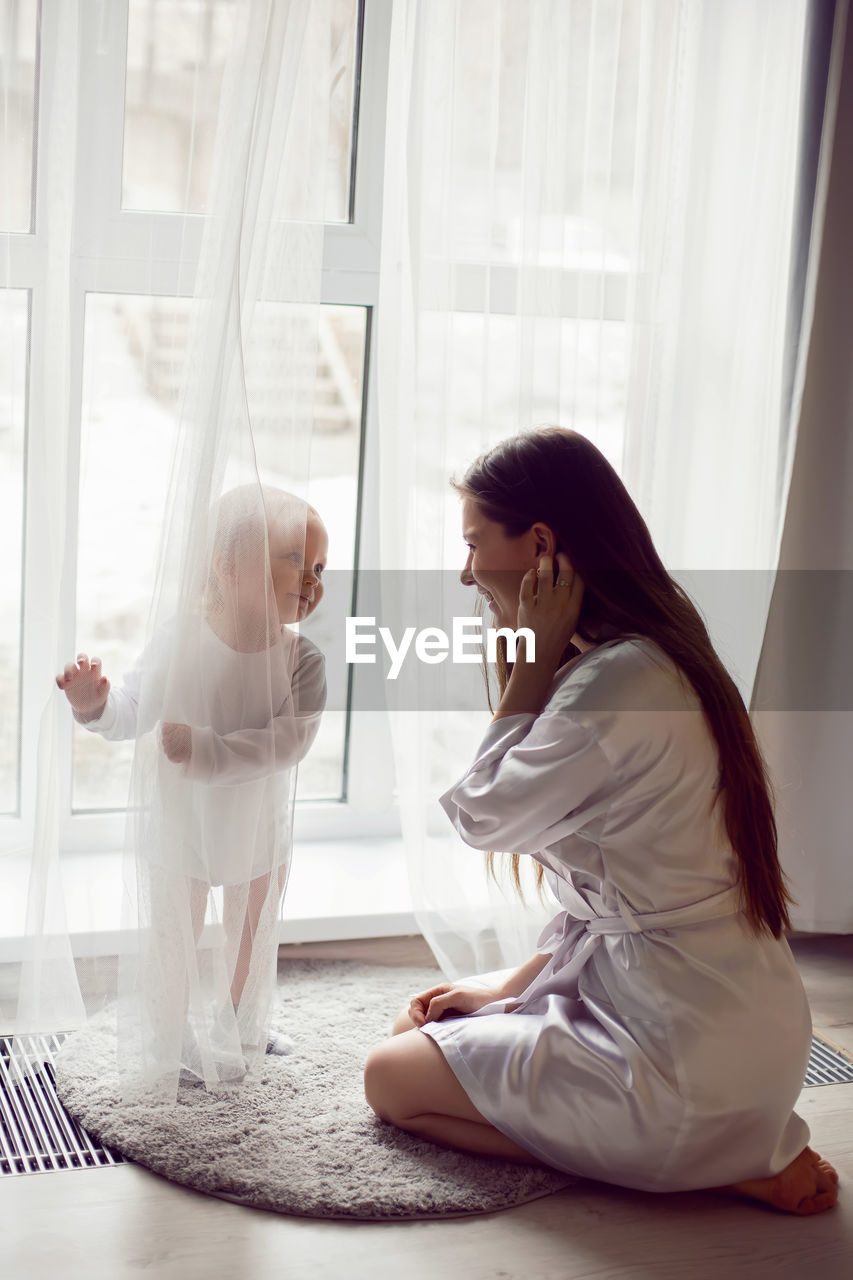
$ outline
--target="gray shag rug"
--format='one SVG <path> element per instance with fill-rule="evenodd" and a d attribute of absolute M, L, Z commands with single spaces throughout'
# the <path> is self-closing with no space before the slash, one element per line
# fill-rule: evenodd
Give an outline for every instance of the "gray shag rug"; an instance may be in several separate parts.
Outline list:
<path fill-rule="evenodd" d="M 363 1099 L 362 1068 L 369 1049 L 388 1035 L 391 1019 L 413 993 L 436 983 L 436 970 L 307 960 L 289 962 L 280 968 L 280 1001 L 270 1024 L 294 1038 L 296 1049 L 289 1057 L 266 1056 L 260 1075 L 247 1078 L 240 1088 L 209 1092 L 198 1086 L 181 1086 L 176 1104 L 166 1105 L 149 1100 L 121 1103 L 118 1086 L 114 1017 L 107 1009 L 67 1039 L 57 1060 L 57 1087 L 66 1109 L 98 1140 L 158 1174 L 205 1193 L 275 1212 L 319 1218 L 385 1220 L 452 1217 L 504 1210 L 573 1185 L 578 1179 L 554 1171 L 446 1150 L 379 1121 Z"/>

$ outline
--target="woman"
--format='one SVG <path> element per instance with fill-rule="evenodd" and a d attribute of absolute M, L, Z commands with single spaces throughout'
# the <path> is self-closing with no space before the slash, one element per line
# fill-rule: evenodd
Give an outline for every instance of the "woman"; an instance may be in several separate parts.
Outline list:
<path fill-rule="evenodd" d="M 366 1096 L 378 1116 L 419 1136 L 469 1151 L 543 1164 L 645 1191 L 723 1188 L 802 1215 L 829 1208 L 837 1200 L 837 1174 L 807 1146 L 808 1127 L 793 1111 L 808 1057 L 812 1029 L 805 994 L 783 932 L 789 921 L 767 778 L 747 714 L 694 606 L 663 568 L 642 518 L 614 470 L 585 437 L 551 427 L 511 439 L 476 461 L 459 486 L 468 556 L 461 580 L 485 595 L 498 626 L 529 627 L 535 635 L 535 662 L 521 641 L 511 671 L 504 666 L 500 703 L 470 771 L 441 801 L 462 838 L 476 849 L 512 851 L 517 882 L 519 854 L 532 856 L 563 909 L 540 938 L 538 953 L 511 975 L 436 987 L 415 997 L 366 1065 Z"/>

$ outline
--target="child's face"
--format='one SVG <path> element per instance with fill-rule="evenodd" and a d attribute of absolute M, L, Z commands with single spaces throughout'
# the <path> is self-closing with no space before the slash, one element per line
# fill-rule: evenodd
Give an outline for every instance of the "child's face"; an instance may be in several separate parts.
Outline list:
<path fill-rule="evenodd" d="M 309 616 L 318 605 L 323 593 L 321 577 L 328 557 L 328 536 L 324 525 L 315 513 L 309 512 L 303 529 L 300 521 L 296 526 L 277 520 L 269 523 L 269 554 L 273 591 L 281 622 L 286 623 L 300 621 Z"/>

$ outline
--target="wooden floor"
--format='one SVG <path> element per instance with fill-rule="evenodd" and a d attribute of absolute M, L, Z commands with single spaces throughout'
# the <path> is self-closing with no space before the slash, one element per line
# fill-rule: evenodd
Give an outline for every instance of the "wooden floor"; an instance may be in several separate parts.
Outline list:
<path fill-rule="evenodd" d="M 853 1088 L 853 1084 L 804 1089 L 798 1109 L 812 1128 L 812 1144 L 837 1166 L 843 1183 L 839 1207 L 814 1219 L 796 1219 L 735 1200 L 704 1194 L 654 1196 L 589 1184 L 504 1213 L 461 1220 L 399 1224 L 365 1224 L 295 1219 L 239 1207 L 178 1187 L 134 1165 L 98 1170 L 3 1178 L 0 1182 L 0 1275 L 6 1280 L 44 1280 L 54 1276 L 78 1280 L 119 1280 L 146 1275 L 161 1280 L 437 1280 L 605 1280 L 626 1277 L 661 1280 L 848 1280 L 853 1276 Z M 810 997 L 816 1030 L 853 1054 L 853 938 L 794 938 L 794 947 Z M 418 939 L 299 947 L 294 954 L 354 958 L 390 963 L 416 963 L 427 958 Z"/>

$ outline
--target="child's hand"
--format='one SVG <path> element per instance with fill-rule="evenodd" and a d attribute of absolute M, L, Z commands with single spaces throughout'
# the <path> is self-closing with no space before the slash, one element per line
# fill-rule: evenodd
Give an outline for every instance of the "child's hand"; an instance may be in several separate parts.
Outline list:
<path fill-rule="evenodd" d="M 100 659 L 94 658 L 90 661 L 86 654 L 79 654 L 76 663 L 67 664 L 62 674 L 56 677 L 56 682 L 59 689 L 63 690 L 78 719 L 83 722 L 99 719 L 105 707 L 110 688 L 110 681 L 102 675 Z"/>
<path fill-rule="evenodd" d="M 163 749 L 168 759 L 174 763 L 182 763 L 190 759 L 192 751 L 192 740 L 190 727 L 186 724 L 164 723 L 161 727 L 161 738 Z"/>

